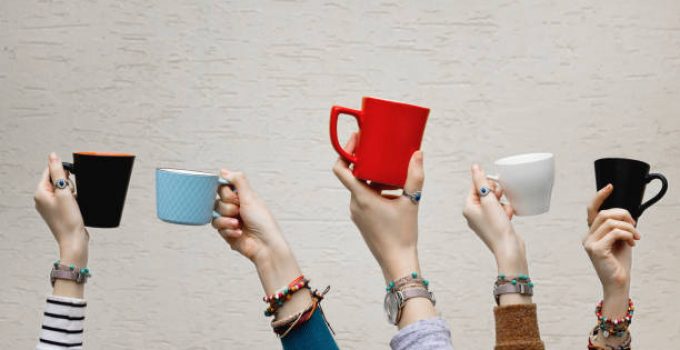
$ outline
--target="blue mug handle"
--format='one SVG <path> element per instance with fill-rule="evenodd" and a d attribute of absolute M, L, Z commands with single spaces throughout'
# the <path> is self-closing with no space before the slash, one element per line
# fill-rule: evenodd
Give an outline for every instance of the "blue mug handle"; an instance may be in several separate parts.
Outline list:
<path fill-rule="evenodd" d="M 232 183 L 228 180 L 221 177 L 220 178 L 219 176 L 218 181 L 219 186 L 229 186 L 232 190 L 232 191 L 236 192 L 236 190 Z M 214 210 L 213 209 L 212 215 L 213 219 L 216 219 L 221 217 L 221 215 L 217 212 Z"/>

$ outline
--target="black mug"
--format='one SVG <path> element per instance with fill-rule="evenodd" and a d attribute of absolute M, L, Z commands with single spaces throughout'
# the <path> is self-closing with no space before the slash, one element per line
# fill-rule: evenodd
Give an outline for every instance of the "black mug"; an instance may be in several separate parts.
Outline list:
<path fill-rule="evenodd" d="M 76 177 L 77 200 L 85 225 L 89 227 L 108 228 L 118 227 L 120 223 L 134 160 L 135 155 L 115 153 L 79 152 L 73 154 L 74 163 L 63 162 L 63 167 Z"/>
<path fill-rule="evenodd" d="M 622 208 L 627 210 L 636 221 L 643 212 L 662 198 L 665 194 L 668 188 L 668 183 L 666 178 L 662 174 L 654 173 L 650 173 L 650 165 L 644 162 L 632 159 L 618 158 L 603 158 L 595 161 L 595 170 L 597 189 L 599 190 L 611 183 L 614 186 L 613 191 L 600 208 L 602 210 L 613 208 Z M 661 190 L 654 197 L 643 203 L 642 202 L 646 185 L 655 179 L 661 180 L 662 185 Z"/>

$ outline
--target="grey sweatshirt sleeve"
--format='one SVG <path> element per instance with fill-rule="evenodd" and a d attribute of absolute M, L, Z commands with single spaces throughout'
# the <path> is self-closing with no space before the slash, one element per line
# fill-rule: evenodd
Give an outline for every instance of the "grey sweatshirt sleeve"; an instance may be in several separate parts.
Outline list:
<path fill-rule="evenodd" d="M 434 319 L 421 320 L 409 325 L 398 332 L 392 339 L 390 343 L 391 349 L 396 350 L 452 350 L 451 333 L 446 321 L 440 318 L 432 318 Z"/>
<path fill-rule="evenodd" d="M 67 349 L 71 350 L 82 349 L 83 337 L 83 325 L 85 317 L 85 312 L 86 304 L 85 300 L 58 296 L 49 296 L 47 299 L 39 341 L 35 350 L 56 350 Z"/>

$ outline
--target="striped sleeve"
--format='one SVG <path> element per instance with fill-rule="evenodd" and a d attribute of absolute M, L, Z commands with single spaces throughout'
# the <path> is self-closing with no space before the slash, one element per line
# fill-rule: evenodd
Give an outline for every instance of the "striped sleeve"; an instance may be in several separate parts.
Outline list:
<path fill-rule="evenodd" d="M 73 350 L 82 349 L 83 339 L 83 327 L 85 316 L 86 300 L 57 296 L 49 296 L 47 299 L 39 341 L 36 350 L 61 350 L 66 349 Z"/>

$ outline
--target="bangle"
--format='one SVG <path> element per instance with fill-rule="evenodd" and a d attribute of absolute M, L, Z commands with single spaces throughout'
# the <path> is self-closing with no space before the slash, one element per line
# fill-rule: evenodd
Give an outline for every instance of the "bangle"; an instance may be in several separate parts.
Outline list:
<path fill-rule="evenodd" d="M 310 319 L 318 308 L 320 311 L 325 323 L 333 334 L 335 334 L 333 330 L 324 315 L 320 305 L 321 300 L 324 298 L 326 293 L 330 290 L 330 286 L 327 286 L 323 292 L 316 290 L 312 291 L 312 301 L 309 306 L 302 311 L 280 320 L 272 321 L 271 325 L 275 333 L 281 338 L 283 338 L 291 332 L 294 328 L 298 327 Z"/>
<path fill-rule="evenodd" d="M 76 268 L 75 264 L 65 265 L 61 264 L 60 260 L 58 260 L 53 263 L 53 267 L 51 271 L 50 276 L 51 285 L 54 286 L 56 279 L 70 280 L 75 282 L 81 284 L 85 283 L 92 275 L 88 267 Z"/>
<path fill-rule="evenodd" d="M 308 289 L 309 280 L 304 278 L 304 275 L 300 275 L 291 282 L 286 286 L 280 289 L 271 295 L 263 297 L 263 301 L 269 305 L 264 313 L 266 317 L 273 316 L 280 307 L 287 301 L 291 299 L 293 294 L 302 289 Z"/>
<path fill-rule="evenodd" d="M 413 272 L 410 274 L 393 281 L 390 281 L 385 288 L 387 292 L 390 292 L 403 289 L 408 286 L 410 287 L 414 286 L 418 286 L 420 285 L 424 286 L 426 290 L 429 288 L 429 280 L 421 278 L 417 272 Z"/>
<path fill-rule="evenodd" d="M 608 319 L 602 315 L 602 311 L 603 301 L 600 301 L 595 308 L 595 312 L 598 322 L 597 326 L 605 338 L 607 338 L 611 335 L 618 337 L 623 337 L 626 333 L 632 321 L 635 308 L 632 299 L 629 299 L 626 316 L 620 319 Z"/>

